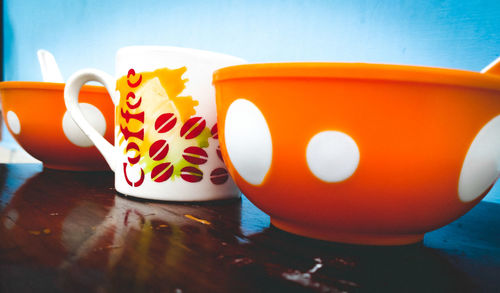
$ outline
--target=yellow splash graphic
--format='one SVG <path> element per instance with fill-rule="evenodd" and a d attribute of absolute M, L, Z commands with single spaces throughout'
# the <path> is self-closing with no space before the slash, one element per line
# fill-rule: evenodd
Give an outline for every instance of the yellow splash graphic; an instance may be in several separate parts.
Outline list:
<path fill-rule="evenodd" d="M 184 150 L 189 146 L 208 147 L 208 139 L 211 135 L 209 128 L 205 127 L 200 136 L 194 139 L 188 140 L 180 137 L 180 130 L 183 124 L 191 117 L 196 115 L 195 107 L 200 103 L 191 96 L 181 96 L 189 80 L 182 77 L 188 68 L 183 67 L 176 69 L 163 68 L 150 72 L 138 72 L 131 76 L 124 76 L 117 80 L 116 88 L 120 93 L 120 101 L 116 108 L 116 126 L 126 127 L 131 132 L 145 131 L 143 140 L 133 137 L 129 137 L 127 143 L 133 142 L 138 145 L 139 149 L 130 149 L 127 153 L 127 148 L 123 148 L 128 157 L 134 158 L 140 156 L 139 163 L 147 175 L 154 167 L 163 162 L 169 162 L 173 164 L 174 168 L 173 178 L 180 176 L 180 171 L 184 166 L 194 166 L 185 161 L 182 156 Z M 166 113 L 172 113 L 176 119 L 176 125 L 166 133 L 159 133 L 155 128 L 155 119 Z M 152 144 L 159 140 L 166 140 L 169 146 L 168 155 L 160 161 L 153 160 L 149 155 L 149 150 Z M 144 115 L 144 122 L 137 119 L 126 119 L 121 113 L 128 115 Z M 120 147 L 125 141 L 125 137 L 120 129 L 118 136 Z M 138 83 L 138 87 L 131 87 L 129 83 Z"/>
<path fill-rule="evenodd" d="M 161 84 L 151 90 L 156 93 L 156 95 L 170 100 L 178 111 L 182 122 L 185 122 L 188 118 L 196 113 L 194 107 L 200 103 L 189 96 L 179 96 L 185 88 L 185 83 L 189 80 L 181 78 L 188 68 L 183 67 L 182 68 L 176 69 L 161 68 L 152 72 L 142 72 L 134 74 L 137 76 L 142 75 L 142 81 L 139 87 L 135 88 L 134 91 L 138 97 L 137 91 L 144 87 L 149 81 L 155 80 Z M 131 89 L 127 82 L 127 76 L 124 76 L 117 80 L 116 88 L 120 93 L 120 101 L 118 108 L 126 109 L 127 95 Z M 154 107 L 154 104 L 162 104 L 164 100 L 151 101 L 152 97 L 146 96 L 149 100 L 147 104 Z M 138 112 L 145 110 L 144 106 L 148 107 L 148 105 L 141 104 L 141 107 L 134 112 Z M 118 119 L 121 116 L 117 116 Z"/>

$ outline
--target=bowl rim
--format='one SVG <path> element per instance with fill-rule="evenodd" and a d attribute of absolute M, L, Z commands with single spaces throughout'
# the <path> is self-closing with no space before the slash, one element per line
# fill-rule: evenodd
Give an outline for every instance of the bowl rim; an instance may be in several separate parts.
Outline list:
<path fill-rule="evenodd" d="M 455 69 L 421 66 L 407 65 L 347 62 L 284 62 L 280 63 L 258 63 L 238 65 L 221 68 L 215 71 L 213 75 L 213 84 L 223 81 L 236 79 L 275 78 L 319 79 L 320 78 L 346 80 L 369 80 L 440 84 L 447 85 L 462 86 L 496 90 L 500 91 L 500 76 L 491 74 L 485 74 L 478 72 Z"/>
<path fill-rule="evenodd" d="M 36 81 L 0 81 L 0 90 L 9 89 L 31 89 L 64 91 L 65 83 L 40 82 Z M 87 92 L 105 92 L 106 90 L 103 86 L 89 85 L 84 85 L 81 89 Z"/>

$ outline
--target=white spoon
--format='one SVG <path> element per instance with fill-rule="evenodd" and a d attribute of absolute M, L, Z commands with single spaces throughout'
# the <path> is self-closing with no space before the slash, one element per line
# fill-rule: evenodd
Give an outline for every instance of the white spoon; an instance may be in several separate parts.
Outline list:
<path fill-rule="evenodd" d="M 500 75 L 500 57 L 497 58 L 497 59 L 492 62 L 480 71 L 480 72 L 484 74 L 484 73 L 489 74 Z"/>
<path fill-rule="evenodd" d="M 40 65 L 42 73 L 43 81 L 45 82 L 49 82 L 64 83 L 64 80 L 54 57 L 51 53 L 45 50 L 41 49 L 37 51 L 38 58 Z"/>

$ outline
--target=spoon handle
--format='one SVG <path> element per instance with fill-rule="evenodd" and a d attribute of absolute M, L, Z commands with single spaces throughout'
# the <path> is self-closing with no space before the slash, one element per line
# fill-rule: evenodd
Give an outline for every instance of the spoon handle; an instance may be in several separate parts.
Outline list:
<path fill-rule="evenodd" d="M 489 74 L 500 75 L 500 55 L 499 57 L 484 68 L 481 71 L 481 73 L 485 74 Z"/>
<path fill-rule="evenodd" d="M 50 82 L 63 83 L 64 81 L 58 66 L 53 55 L 48 51 L 41 49 L 37 51 L 37 53 L 42 73 L 42 77 L 44 82 Z"/>

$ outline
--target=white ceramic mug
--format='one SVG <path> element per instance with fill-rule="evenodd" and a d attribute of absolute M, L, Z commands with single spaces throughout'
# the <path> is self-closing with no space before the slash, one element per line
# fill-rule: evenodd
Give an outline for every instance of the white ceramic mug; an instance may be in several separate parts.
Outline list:
<path fill-rule="evenodd" d="M 224 199 L 239 197 L 240 193 L 228 173 L 221 157 L 218 138 L 215 96 L 212 80 L 213 71 L 222 67 L 244 63 L 242 59 L 227 55 L 193 49 L 157 46 L 133 46 L 119 49 L 116 55 L 116 79 L 100 70 L 90 69 L 81 70 L 72 75 L 67 82 L 64 93 L 66 106 L 75 122 L 97 147 L 115 173 L 115 188 L 120 193 L 142 198 L 172 201 L 202 201 Z M 109 144 L 91 125 L 84 117 L 78 105 L 78 94 L 82 86 L 89 81 L 101 82 L 107 89 L 115 105 L 115 146 Z"/>

